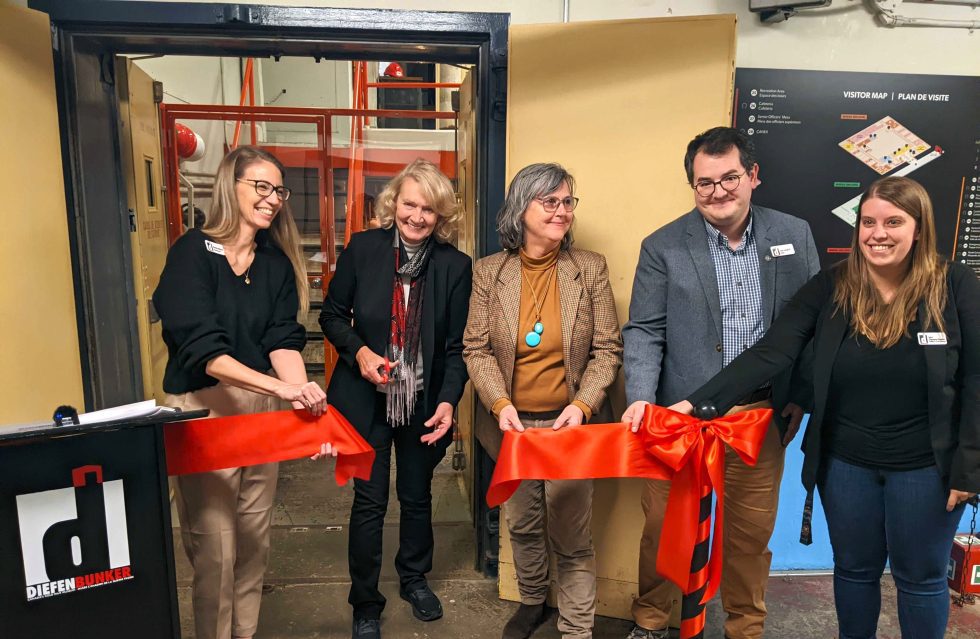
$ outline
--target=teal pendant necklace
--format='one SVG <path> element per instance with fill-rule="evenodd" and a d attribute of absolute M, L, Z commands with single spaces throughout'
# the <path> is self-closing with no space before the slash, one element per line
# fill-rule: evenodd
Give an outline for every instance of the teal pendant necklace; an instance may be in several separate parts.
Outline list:
<path fill-rule="evenodd" d="M 543 304 L 551 288 L 552 280 L 556 270 L 557 262 L 551 268 L 552 272 L 549 276 L 544 294 L 540 302 L 537 297 L 535 290 L 524 270 L 523 263 L 521 266 L 521 273 L 530 291 L 535 307 L 535 321 L 531 330 L 525 336 L 525 342 L 528 347 L 533 348 L 539 346 L 542 340 L 542 335 L 544 331 L 544 326 L 541 320 L 541 316 Z"/>

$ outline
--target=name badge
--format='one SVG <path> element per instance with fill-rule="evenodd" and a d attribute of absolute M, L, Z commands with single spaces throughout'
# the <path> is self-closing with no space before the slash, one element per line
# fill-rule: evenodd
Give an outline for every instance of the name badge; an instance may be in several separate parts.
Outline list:
<path fill-rule="evenodd" d="M 205 240 L 206 249 L 210 252 L 220 255 L 225 255 L 225 251 L 222 245 L 209 240 Z"/>
<path fill-rule="evenodd" d="M 778 257 L 794 255 L 795 253 L 795 249 L 792 243 L 788 244 L 778 245 L 770 247 L 770 254 L 774 257 L 778 258 Z"/>
<path fill-rule="evenodd" d="M 923 346 L 936 345 L 947 345 L 947 338 L 945 332 L 919 332 L 917 335 L 918 344 Z"/>

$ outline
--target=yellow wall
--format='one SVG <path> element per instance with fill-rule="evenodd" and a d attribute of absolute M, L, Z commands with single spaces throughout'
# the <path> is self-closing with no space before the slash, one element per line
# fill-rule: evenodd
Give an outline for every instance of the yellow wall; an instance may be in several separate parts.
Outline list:
<path fill-rule="evenodd" d="M 0 83 L 5 97 L 0 102 L 0 131 L 4 152 L 0 157 L 0 174 L 3 178 L 6 205 L 0 240 L 0 425 L 49 419 L 57 405 L 67 403 L 83 409 L 83 394 L 67 226 L 57 108 L 55 94 L 49 23 L 46 14 L 10 6 L 0 6 Z"/>
<path fill-rule="evenodd" d="M 705 129 L 729 123 L 735 54 L 735 16 L 722 16 L 572 23 L 556 25 L 517 25 L 511 27 L 508 99 L 508 177 L 531 162 L 558 161 L 575 176 L 580 203 L 575 213 L 575 245 L 605 254 L 621 323 L 626 319 L 632 283 L 642 238 L 692 208 L 694 202 L 683 171 L 683 155 L 689 140 Z M 593 527 L 597 558 L 598 614 L 627 618 L 637 582 L 637 552 L 642 524 L 640 505 L 641 482 L 634 480 L 596 481 Z M 500 588 L 502 598 L 518 598 L 506 525 L 501 527 Z M 620 384 L 612 392 L 614 415 L 622 414 L 624 401 Z"/>

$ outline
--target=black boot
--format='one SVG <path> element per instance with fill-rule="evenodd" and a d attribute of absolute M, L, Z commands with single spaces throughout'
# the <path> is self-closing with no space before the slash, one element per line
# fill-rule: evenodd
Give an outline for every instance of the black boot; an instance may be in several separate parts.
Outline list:
<path fill-rule="evenodd" d="M 503 628 L 502 639 L 528 639 L 541 624 L 545 619 L 547 615 L 547 609 L 544 603 L 533 605 L 522 604 Z"/>

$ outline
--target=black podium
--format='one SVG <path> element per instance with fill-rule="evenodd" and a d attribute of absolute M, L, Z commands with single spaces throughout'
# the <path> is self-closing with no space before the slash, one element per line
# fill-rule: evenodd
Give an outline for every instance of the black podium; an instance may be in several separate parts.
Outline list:
<path fill-rule="evenodd" d="M 0 429 L 0 636 L 4 639 L 28 639 L 66 636 L 75 639 L 129 637 L 172 639 L 180 637 L 169 496 L 162 426 L 168 422 L 204 416 L 207 410 L 130 419 L 85 426 Z"/>

